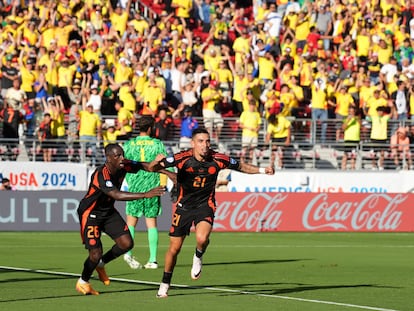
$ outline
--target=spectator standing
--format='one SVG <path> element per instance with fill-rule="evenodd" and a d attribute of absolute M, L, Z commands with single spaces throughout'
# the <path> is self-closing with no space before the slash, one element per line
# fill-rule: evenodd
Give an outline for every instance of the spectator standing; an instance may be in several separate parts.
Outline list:
<path fill-rule="evenodd" d="M 120 100 L 116 100 L 115 105 L 115 109 L 117 112 L 117 130 L 118 130 L 120 134 L 117 138 L 118 140 L 125 141 L 131 138 L 133 130 L 133 128 L 135 125 L 135 117 L 129 110 L 124 107 L 124 103 Z"/>
<path fill-rule="evenodd" d="M 397 90 L 391 94 L 391 97 L 392 101 L 397 113 L 397 120 L 402 121 L 404 121 L 408 119 L 409 99 L 408 93 L 406 87 L 406 85 L 404 81 L 399 80 L 398 82 L 397 80 Z"/>
<path fill-rule="evenodd" d="M 23 120 L 23 116 L 19 109 L 15 109 L 15 105 L 9 104 L 7 98 L 6 99 L 4 108 L 0 112 L 0 118 L 3 122 L 3 137 L 7 146 L 7 150 L 8 158 L 13 161 L 16 160 L 18 152 L 19 134 L 19 126 Z"/>
<path fill-rule="evenodd" d="M 270 162 L 271 166 L 275 166 L 276 156 L 278 156 L 278 160 L 277 162 L 276 169 L 279 170 L 284 167 L 284 158 L 285 148 L 290 147 L 291 139 L 291 122 L 280 114 L 280 110 L 275 109 L 271 109 L 270 114 L 268 120 L 268 126 L 267 128 L 265 142 L 270 144 Z"/>
<path fill-rule="evenodd" d="M 385 113 L 390 111 L 385 106 L 380 106 L 376 108 L 377 115 L 371 116 L 371 132 L 370 139 L 372 146 L 371 152 L 372 162 L 372 169 L 384 170 L 384 160 L 385 150 L 389 147 L 387 146 L 388 132 L 388 123 L 390 119 L 390 115 Z M 377 160 L 377 153 L 379 153 L 379 157 Z"/>
<path fill-rule="evenodd" d="M 408 169 L 409 170 L 412 166 L 411 154 L 410 149 L 410 140 L 407 134 L 407 129 L 403 127 L 399 127 L 392 135 L 390 141 L 391 153 L 394 163 L 396 170 L 404 169 Z M 400 165 L 400 160 L 402 161 L 403 165 Z"/>
<path fill-rule="evenodd" d="M 356 106 L 350 105 L 348 108 L 348 115 L 343 121 L 342 125 L 342 129 L 344 132 L 344 153 L 342 158 L 341 165 L 342 170 L 346 170 L 347 166 L 348 158 L 350 161 L 350 169 L 355 170 L 356 166 L 356 162 L 357 150 L 360 140 L 361 120 Z"/>
<path fill-rule="evenodd" d="M 198 122 L 192 115 L 192 111 L 191 107 L 185 107 L 184 110 L 184 115 L 181 120 L 180 139 L 179 146 L 181 150 L 187 149 L 191 147 L 191 143 L 190 145 L 193 130 L 198 128 Z"/>
<path fill-rule="evenodd" d="M 327 123 L 328 115 L 327 99 L 326 86 L 326 82 L 321 78 L 317 78 L 312 85 L 312 98 L 311 102 L 312 112 L 312 119 L 314 126 L 317 126 L 317 122 L 320 121 L 321 123 L 321 134 L 320 141 L 323 146 L 326 142 Z M 316 142 L 316 136 L 313 141 Z M 316 133 L 316 129 L 312 132 Z"/>
<path fill-rule="evenodd" d="M 13 56 L 12 54 L 7 54 L 5 58 L 5 63 L 3 64 L 2 62 L 1 73 L 1 94 L 2 98 L 6 97 L 7 90 L 12 87 L 13 87 L 13 81 L 17 79 L 18 79 L 18 75 L 19 73 L 18 69 L 14 66 L 12 62 Z M 3 51 L 0 55 L 4 53 Z"/>
<path fill-rule="evenodd" d="M 42 151 L 43 157 L 43 161 L 46 162 L 51 162 L 52 160 L 53 151 L 55 146 L 54 139 L 56 138 L 53 136 L 52 129 L 52 119 L 50 113 L 46 112 L 44 115 L 43 121 L 40 123 L 38 133 L 38 138 L 40 143 L 40 147 Z"/>
<path fill-rule="evenodd" d="M 260 114 L 257 110 L 257 104 L 255 100 L 251 99 L 249 103 L 248 110 L 242 112 L 239 121 L 239 125 L 242 130 L 242 151 L 240 161 L 242 163 L 252 163 L 253 159 L 253 155 L 254 151 L 258 144 L 258 139 L 260 127 L 262 122 Z"/>
<path fill-rule="evenodd" d="M 81 160 L 84 164 L 86 159 L 85 157 L 87 153 L 91 158 L 91 166 L 96 166 L 97 148 L 97 143 L 101 140 L 102 136 L 101 129 L 101 122 L 100 118 L 93 110 L 93 106 L 91 103 L 87 104 L 84 98 L 83 110 L 79 112 L 79 137 L 81 148 Z"/>
<path fill-rule="evenodd" d="M 342 127 L 345 119 L 346 119 L 349 114 L 349 107 L 354 104 L 354 100 L 352 96 L 346 91 L 348 91 L 348 87 L 343 84 L 340 87 L 339 92 L 335 92 L 336 104 L 335 110 L 335 114 L 338 124 L 337 122 L 336 131 L 336 141 L 339 142 L 341 138 Z"/>
<path fill-rule="evenodd" d="M 154 129 L 154 137 L 159 139 L 165 143 L 165 141 L 167 141 L 173 137 L 171 137 L 171 133 L 173 130 L 174 124 L 172 118 L 168 114 L 168 108 L 162 106 L 159 110 L 158 115 L 155 120 Z"/>
<path fill-rule="evenodd" d="M 222 127 L 224 122 L 219 109 L 222 99 L 222 95 L 218 88 L 218 84 L 216 80 L 210 80 L 209 87 L 204 89 L 201 94 L 201 97 L 203 101 L 203 119 L 205 128 L 208 130 L 212 138 L 215 138 L 217 142 L 219 141 Z"/>

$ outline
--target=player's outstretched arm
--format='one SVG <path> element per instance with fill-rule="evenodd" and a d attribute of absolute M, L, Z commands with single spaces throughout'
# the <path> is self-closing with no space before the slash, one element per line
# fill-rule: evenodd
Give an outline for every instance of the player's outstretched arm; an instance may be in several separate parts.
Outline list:
<path fill-rule="evenodd" d="M 240 163 L 240 171 L 244 173 L 251 174 L 262 174 L 273 175 L 275 172 L 273 167 L 271 166 L 269 166 L 265 168 L 256 166 L 251 164 L 245 163 Z"/>
<path fill-rule="evenodd" d="M 146 170 L 152 172 L 158 172 L 164 169 L 165 167 L 163 162 L 165 158 L 165 155 L 162 154 L 158 154 L 154 160 L 148 163 L 145 163 L 144 168 Z M 167 175 L 168 177 L 168 174 Z"/>
<path fill-rule="evenodd" d="M 115 190 L 113 190 L 107 193 L 107 195 L 118 201 L 130 201 L 145 198 L 150 198 L 156 196 L 160 196 L 164 194 L 166 190 L 164 186 L 160 186 L 147 191 L 149 192 L 137 193 L 130 192 Z"/>

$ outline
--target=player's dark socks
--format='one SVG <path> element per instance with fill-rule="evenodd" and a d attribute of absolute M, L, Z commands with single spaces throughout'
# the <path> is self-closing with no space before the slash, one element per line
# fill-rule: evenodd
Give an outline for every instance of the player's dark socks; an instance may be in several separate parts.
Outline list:
<path fill-rule="evenodd" d="M 120 248 L 115 244 L 112 248 L 103 255 L 102 260 L 105 264 L 108 263 L 113 260 L 122 255 L 126 252 L 125 250 Z"/>
<path fill-rule="evenodd" d="M 172 272 L 164 272 L 163 275 L 162 282 L 165 283 L 170 284 L 171 282 L 172 276 Z"/>
<path fill-rule="evenodd" d="M 200 250 L 196 248 L 195 251 L 195 253 L 196 257 L 201 258 L 204 253 L 204 251 L 202 250 Z"/>
<path fill-rule="evenodd" d="M 89 257 L 85 260 L 84 264 L 84 268 L 82 272 L 82 276 L 81 277 L 83 281 L 88 282 L 93 272 L 98 264 L 99 263 L 92 262 Z"/>

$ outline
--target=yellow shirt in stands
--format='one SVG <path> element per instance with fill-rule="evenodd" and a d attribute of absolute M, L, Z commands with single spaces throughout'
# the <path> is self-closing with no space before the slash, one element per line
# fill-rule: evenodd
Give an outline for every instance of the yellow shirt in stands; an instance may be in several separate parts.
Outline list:
<path fill-rule="evenodd" d="M 235 54 L 235 61 L 236 67 L 244 62 L 244 56 L 245 58 L 247 53 L 248 54 L 250 50 L 250 44 L 248 39 L 242 36 L 235 38 L 232 48 L 233 47 Z"/>
<path fill-rule="evenodd" d="M 79 136 L 96 136 L 97 134 L 97 129 L 101 126 L 101 122 L 99 116 L 95 113 L 94 112 L 90 113 L 91 112 L 83 110 L 79 112 L 80 121 L 79 124 L 80 124 L 79 131 Z"/>
<path fill-rule="evenodd" d="M 336 113 L 344 117 L 346 117 L 348 114 L 348 109 L 350 105 L 354 103 L 353 97 L 352 97 L 350 93 L 347 93 L 343 94 L 339 92 L 336 95 L 336 106 L 335 113 Z"/>
<path fill-rule="evenodd" d="M 70 65 L 72 66 L 65 67 L 61 66 L 58 70 L 58 87 L 64 87 L 71 86 L 73 78 L 73 76 L 76 71 L 76 66 L 74 65 Z"/>
<path fill-rule="evenodd" d="M 216 71 L 219 67 L 220 60 L 223 58 L 221 56 L 217 56 L 213 57 L 209 55 L 209 51 L 211 48 L 210 46 L 206 51 L 204 57 L 205 66 L 206 70 L 211 71 Z"/>
<path fill-rule="evenodd" d="M 64 119 L 64 114 L 63 112 L 53 111 L 54 110 L 50 111 L 50 112 L 52 120 L 53 120 L 51 124 L 51 131 L 54 136 L 60 138 L 64 137 L 66 133 Z"/>
<path fill-rule="evenodd" d="M 211 87 L 207 87 L 201 92 L 201 97 L 203 101 L 203 109 L 207 110 L 214 111 L 214 105 L 220 101 L 222 96 L 220 91 L 215 89 L 212 89 Z"/>
<path fill-rule="evenodd" d="M 83 56 L 83 61 L 87 63 L 89 63 L 92 59 L 94 62 L 96 66 L 99 62 L 99 56 L 101 53 L 101 49 L 99 48 L 94 51 L 90 48 L 88 48 L 84 51 Z"/>
<path fill-rule="evenodd" d="M 22 39 L 24 39 L 28 41 L 30 45 L 34 46 L 37 43 L 39 35 L 37 32 L 38 31 L 31 31 L 28 27 L 24 27 L 23 30 L 23 35 Z"/>
<path fill-rule="evenodd" d="M 74 29 L 74 26 L 72 25 L 67 25 L 62 28 L 56 27 L 55 30 L 55 40 L 57 40 L 57 43 L 58 47 L 63 47 L 68 45 L 68 41 L 70 32 Z"/>
<path fill-rule="evenodd" d="M 119 90 L 118 95 L 119 99 L 123 101 L 123 107 L 132 112 L 135 112 L 136 110 L 136 103 L 135 99 L 133 95 L 130 91 L 130 86 L 128 85 L 122 85 Z"/>
<path fill-rule="evenodd" d="M 344 141 L 360 141 L 360 128 L 361 124 L 360 123 L 360 119 L 357 117 L 353 117 L 350 119 L 344 119 L 343 124 L 347 124 L 345 129 L 344 132 Z"/>
<path fill-rule="evenodd" d="M 317 109 L 327 109 L 327 96 L 325 90 L 319 89 L 316 88 L 315 85 L 312 85 L 312 109 L 316 108 Z"/>
<path fill-rule="evenodd" d="M 247 78 L 243 75 L 241 79 L 239 75 L 235 75 L 234 78 L 233 96 L 233 100 L 240 102 L 242 101 L 242 95 L 241 93 L 248 83 L 248 82 Z"/>
<path fill-rule="evenodd" d="M 46 47 L 46 49 L 50 50 L 50 42 L 55 39 L 55 27 L 50 27 L 52 28 L 45 28 L 41 35 L 42 37 L 41 42 L 42 46 Z"/>
<path fill-rule="evenodd" d="M 233 81 L 233 77 L 232 72 L 228 69 L 227 68 L 223 69 L 220 68 L 216 70 L 217 76 L 216 78 L 216 75 L 212 75 L 215 77 L 212 79 L 216 79 L 219 83 L 232 83 Z"/>
<path fill-rule="evenodd" d="M 116 143 L 117 139 L 117 136 L 123 135 L 121 133 L 121 131 L 117 130 L 112 130 L 108 129 L 104 131 L 102 137 L 103 135 L 103 143 L 104 147 L 111 143 Z"/>
<path fill-rule="evenodd" d="M 112 13 L 110 16 L 110 20 L 114 29 L 119 32 L 121 36 L 123 35 L 126 29 L 128 18 L 128 12 L 124 11 L 123 12 L 123 13 L 119 15 L 116 13 Z"/>
<path fill-rule="evenodd" d="M 280 100 L 279 100 L 284 106 L 282 112 L 281 110 L 281 115 L 284 116 L 290 116 L 291 114 L 291 110 L 294 106 L 295 103 L 294 96 L 292 93 L 288 92 L 284 93 L 281 93 L 280 96 Z"/>
<path fill-rule="evenodd" d="M 368 107 L 368 111 L 367 115 L 372 117 L 374 116 L 378 116 L 378 112 L 376 110 L 379 106 L 383 106 L 386 107 L 387 105 L 387 100 L 381 97 L 376 98 L 373 96 L 369 98 L 366 104 L 367 109 Z"/>
<path fill-rule="evenodd" d="M 125 81 L 129 80 L 132 75 L 132 70 L 130 67 L 117 63 L 115 66 L 115 72 L 114 81 L 117 83 L 121 83 Z"/>
<path fill-rule="evenodd" d="M 392 55 L 392 48 L 388 48 L 390 47 L 386 48 L 379 48 L 377 52 L 378 52 L 378 59 L 379 63 L 384 64 L 388 64 Z"/>
<path fill-rule="evenodd" d="M 145 31 L 149 29 L 149 25 L 148 22 L 143 19 L 139 20 L 133 19 L 131 22 L 134 28 L 141 36 L 144 35 Z"/>
<path fill-rule="evenodd" d="M 369 98 L 373 96 L 373 92 L 375 88 L 376 87 L 366 86 L 361 86 L 359 90 L 360 108 L 361 108 L 368 102 Z"/>
<path fill-rule="evenodd" d="M 368 56 L 371 45 L 370 37 L 367 35 L 357 35 L 356 41 L 357 51 L 357 56 Z"/>
<path fill-rule="evenodd" d="M 28 70 L 25 66 L 21 66 L 20 70 L 21 76 L 22 85 L 21 83 L 21 89 L 26 92 L 32 92 L 33 90 L 33 86 L 37 78 L 37 73 L 33 70 Z"/>
<path fill-rule="evenodd" d="M 132 113 L 125 107 L 121 107 L 118 112 L 117 115 L 117 121 L 120 126 L 121 126 L 121 130 L 120 130 L 123 134 L 123 132 L 128 133 L 132 132 L 132 122 L 134 117 Z"/>
<path fill-rule="evenodd" d="M 159 104 L 162 102 L 163 98 L 162 90 L 161 89 L 158 85 L 154 87 L 150 85 L 144 85 L 143 91 L 141 95 L 142 96 L 142 100 L 145 104 L 149 103 L 149 106 L 153 112 L 153 113 L 157 113 Z"/>
<path fill-rule="evenodd" d="M 239 121 L 242 126 L 247 127 L 242 129 L 242 136 L 245 137 L 258 137 L 258 130 L 251 130 L 252 128 L 255 129 L 259 129 L 260 126 L 262 122 L 261 117 L 259 112 L 246 110 L 241 113 Z"/>
<path fill-rule="evenodd" d="M 171 6 L 178 5 L 180 6 L 177 8 L 176 9 L 176 15 L 177 17 L 188 18 L 190 17 L 190 12 L 192 8 L 192 0 L 174 0 L 171 2 Z"/>
<path fill-rule="evenodd" d="M 295 39 L 299 41 L 301 41 L 306 40 L 310 32 L 309 27 L 310 25 L 309 20 L 307 17 L 303 19 L 305 20 L 300 21 L 298 20 L 296 25 L 295 34 Z"/>
<path fill-rule="evenodd" d="M 387 131 L 388 129 L 388 122 L 390 118 L 390 116 L 389 115 L 385 115 L 381 116 L 377 115 L 371 117 L 371 133 L 370 137 L 371 139 L 380 140 L 386 140 L 388 137 Z"/>
<path fill-rule="evenodd" d="M 291 125 L 291 122 L 283 116 L 279 115 L 277 117 L 277 123 L 275 124 L 269 123 L 267 129 L 267 133 L 273 138 L 287 138 L 289 134 L 289 129 Z"/>
<path fill-rule="evenodd" d="M 135 85 L 135 92 L 138 94 L 142 94 L 144 85 L 146 82 L 146 73 L 143 74 L 145 75 L 139 76 L 135 74 L 132 81 L 133 85 Z"/>
<path fill-rule="evenodd" d="M 273 62 L 265 57 L 260 57 L 258 58 L 259 74 L 259 79 L 262 80 L 266 79 L 267 80 L 273 80 L 274 78 L 275 67 Z"/>

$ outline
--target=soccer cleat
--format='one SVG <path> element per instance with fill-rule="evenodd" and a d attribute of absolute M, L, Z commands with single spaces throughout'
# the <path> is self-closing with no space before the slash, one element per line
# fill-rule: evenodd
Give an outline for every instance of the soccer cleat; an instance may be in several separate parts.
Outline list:
<path fill-rule="evenodd" d="M 197 257 L 194 253 L 193 260 L 193 262 L 191 272 L 191 277 L 194 281 L 195 280 L 199 279 L 201 275 L 202 263 L 202 259 Z"/>
<path fill-rule="evenodd" d="M 105 268 L 103 267 L 98 267 L 100 266 L 96 267 L 96 270 L 98 274 L 99 278 L 103 283 L 103 284 L 107 286 L 110 285 L 110 280 L 106 273 Z"/>
<path fill-rule="evenodd" d="M 158 291 L 156 297 L 159 298 L 167 298 L 168 296 L 168 292 L 170 285 L 171 284 L 165 283 L 161 283 Z"/>
<path fill-rule="evenodd" d="M 84 295 L 99 295 L 99 292 L 95 291 L 92 287 L 90 283 L 81 283 L 81 282 L 79 279 L 76 284 L 76 290 Z"/>
<path fill-rule="evenodd" d="M 142 264 L 137 261 L 134 257 L 128 254 L 125 254 L 124 257 L 124 261 L 129 265 L 131 269 L 140 269 L 142 268 Z"/>
<path fill-rule="evenodd" d="M 144 267 L 146 269 L 157 269 L 158 267 L 158 263 L 156 262 L 149 262 L 145 264 Z"/>

